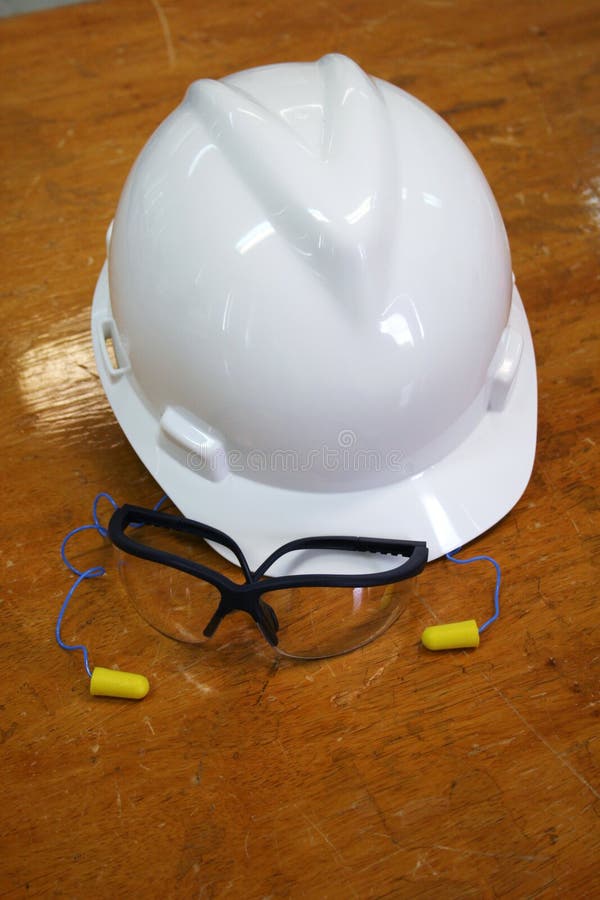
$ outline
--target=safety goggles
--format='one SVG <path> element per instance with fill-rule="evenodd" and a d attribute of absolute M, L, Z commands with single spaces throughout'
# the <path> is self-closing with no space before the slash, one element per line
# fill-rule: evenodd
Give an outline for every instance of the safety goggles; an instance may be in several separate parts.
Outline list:
<path fill-rule="evenodd" d="M 269 645 L 283 656 L 299 659 L 318 659 L 344 654 L 365 645 L 383 633 L 401 613 L 408 595 L 406 584 L 424 569 L 429 554 L 425 542 L 357 537 L 313 537 L 290 541 L 274 552 L 253 572 L 239 546 L 231 537 L 215 528 L 180 516 L 125 504 L 114 511 L 108 527 L 109 538 L 120 551 L 119 568 L 128 590 L 140 614 L 158 630 L 178 640 L 197 644 L 213 638 L 224 619 L 237 611 L 249 615 Z M 335 560 L 335 574 L 327 571 L 328 559 Z M 392 566 L 392 557 L 402 557 L 402 564 Z"/>

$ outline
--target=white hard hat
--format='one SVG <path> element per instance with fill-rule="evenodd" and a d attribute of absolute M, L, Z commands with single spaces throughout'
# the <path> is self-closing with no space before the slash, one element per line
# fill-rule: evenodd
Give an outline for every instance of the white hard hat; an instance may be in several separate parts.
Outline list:
<path fill-rule="evenodd" d="M 483 174 L 465 145 L 437 114 L 399 88 L 369 76 L 343 55 L 328 55 L 317 62 L 267 66 L 191 85 L 183 101 L 149 139 L 129 175 L 107 238 L 108 255 L 95 292 L 92 317 L 94 347 L 101 380 L 118 421 L 142 461 L 183 514 L 229 532 L 255 566 L 284 541 L 315 534 L 357 534 L 427 541 L 432 559 L 476 537 L 499 520 L 518 501 L 530 478 L 536 440 L 536 382 L 534 353 L 526 316 L 512 276 L 509 248 L 500 212 Z"/>

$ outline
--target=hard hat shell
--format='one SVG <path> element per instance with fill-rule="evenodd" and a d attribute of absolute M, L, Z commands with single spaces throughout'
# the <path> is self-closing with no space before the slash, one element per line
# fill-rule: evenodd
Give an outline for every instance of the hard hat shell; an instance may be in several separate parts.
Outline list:
<path fill-rule="evenodd" d="M 534 458 L 536 430 L 536 383 L 534 353 L 526 316 L 511 273 L 510 253 L 501 215 L 485 177 L 465 145 L 441 118 L 405 91 L 368 75 L 344 56 L 329 55 L 315 63 L 281 64 L 241 72 L 218 81 L 199 80 L 145 145 L 127 180 L 107 239 L 108 253 L 93 300 L 92 331 L 99 372 L 110 403 L 131 444 L 160 485 L 187 517 L 206 521 L 232 535 L 255 565 L 288 539 L 311 534 L 359 534 L 427 540 L 431 559 L 468 541 L 494 524 L 516 503 L 528 482 Z"/>

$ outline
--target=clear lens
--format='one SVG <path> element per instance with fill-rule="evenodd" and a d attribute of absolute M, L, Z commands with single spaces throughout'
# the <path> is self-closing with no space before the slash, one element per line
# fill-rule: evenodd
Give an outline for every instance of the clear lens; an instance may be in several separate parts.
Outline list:
<path fill-rule="evenodd" d="M 118 568 L 126 590 L 138 613 L 151 625 L 159 631 L 176 640 L 191 643 L 199 643 L 205 640 L 202 633 L 219 602 L 219 592 L 213 586 L 172 569 L 119 552 Z"/>
<path fill-rule="evenodd" d="M 414 589 L 413 581 L 409 578 L 406 582 L 371 587 L 337 588 L 319 588 L 303 587 L 265 592 L 262 599 L 273 608 L 279 622 L 278 639 L 278 652 L 295 658 L 312 659 L 331 657 L 352 651 L 375 639 L 391 625 L 403 610 Z"/>
<path fill-rule="evenodd" d="M 206 641 L 203 631 L 217 607 L 220 599 L 220 592 L 211 584 L 167 566 L 148 561 L 117 550 L 118 556 L 118 568 L 127 592 L 140 615 L 151 625 L 161 632 L 177 640 L 190 643 L 201 643 Z M 239 567 L 227 561 L 201 538 L 151 525 L 127 528 L 127 535 L 140 544 L 163 550 L 214 569 L 232 580 L 240 583 L 244 581 L 243 573 Z M 237 620 L 248 616 L 228 616 Z"/>

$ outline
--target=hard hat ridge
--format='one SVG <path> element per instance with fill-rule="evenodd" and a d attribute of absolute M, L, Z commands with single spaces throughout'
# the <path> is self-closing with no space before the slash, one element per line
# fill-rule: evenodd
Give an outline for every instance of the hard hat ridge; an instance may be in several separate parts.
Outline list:
<path fill-rule="evenodd" d="M 316 63 L 320 95 L 312 105 L 321 121 L 318 130 L 308 124 L 308 118 L 287 120 L 283 113 L 238 84 L 231 77 L 223 81 L 203 80 L 192 83 L 184 101 L 203 122 L 215 146 L 265 211 L 264 231 L 270 229 L 285 238 L 301 260 L 325 283 L 332 295 L 346 304 L 350 311 L 385 307 L 389 270 L 389 256 L 397 225 L 398 205 L 396 201 L 397 153 L 390 125 L 389 114 L 379 87 L 356 63 L 341 54 L 329 54 Z"/>

